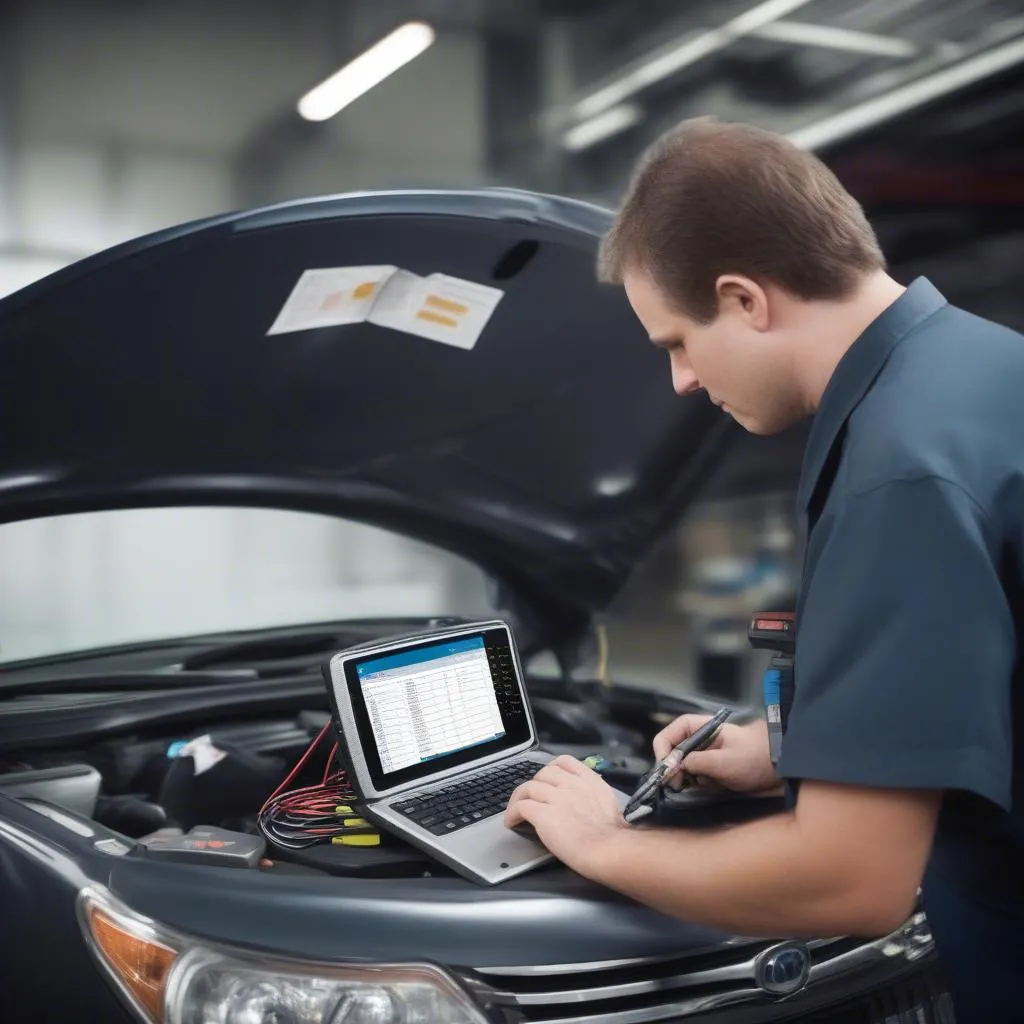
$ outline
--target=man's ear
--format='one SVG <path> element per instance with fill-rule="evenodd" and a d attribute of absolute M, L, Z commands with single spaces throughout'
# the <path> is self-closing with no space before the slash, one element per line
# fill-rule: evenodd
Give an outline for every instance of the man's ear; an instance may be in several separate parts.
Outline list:
<path fill-rule="evenodd" d="M 727 274 L 718 276 L 715 284 L 719 313 L 730 313 L 746 321 L 754 330 L 763 331 L 769 330 L 771 322 L 769 298 L 765 290 L 754 280 L 742 275 Z"/>

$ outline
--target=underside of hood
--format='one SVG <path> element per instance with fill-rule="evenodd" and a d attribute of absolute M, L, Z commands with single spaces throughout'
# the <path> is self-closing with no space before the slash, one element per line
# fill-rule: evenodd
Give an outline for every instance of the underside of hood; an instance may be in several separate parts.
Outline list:
<path fill-rule="evenodd" d="M 701 396 L 676 397 L 664 355 L 651 346 L 621 291 L 595 282 L 595 248 L 612 220 L 608 212 L 576 201 L 503 190 L 375 193 L 305 201 L 193 223 L 117 247 L 64 269 L 0 302 L 0 521 L 103 509 L 150 506 L 237 505 L 309 510 L 377 524 L 441 546 L 480 564 L 502 584 L 505 605 L 538 644 L 578 638 L 621 587 L 640 558 L 681 513 L 732 432 L 732 423 Z M 495 289 L 497 303 L 474 345 L 464 347 L 377 322 L 306 324 L 277 333 L 287 302 L 303 316 L 297 285 L 308 270 L 393 267 L 424 278 L 435 273 Z M 433 307 L 434 326 L 463 313 L 450 297 Z"/>

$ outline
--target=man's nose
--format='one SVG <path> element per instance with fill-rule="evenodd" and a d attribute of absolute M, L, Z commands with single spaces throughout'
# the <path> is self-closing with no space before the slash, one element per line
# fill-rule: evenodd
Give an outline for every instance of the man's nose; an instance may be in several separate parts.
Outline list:
<path fill-rule="evenodd" d="M 697 376 L 690 368 L 673 365 L 672 370 L 672 381 L 674 390 L 678 395 L 683 396 L 691 393 L 700 389 L 700 385 Z"/>

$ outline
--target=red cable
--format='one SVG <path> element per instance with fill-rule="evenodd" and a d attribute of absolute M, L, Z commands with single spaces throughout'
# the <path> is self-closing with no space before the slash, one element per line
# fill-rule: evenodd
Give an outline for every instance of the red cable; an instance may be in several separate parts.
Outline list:
<path fill-rule="evenodd" d="M 290 828 L 297 828 L 314 842 L 321 836 L 326 837 L 338 834 L 338 824 L 327 825 L 325 821 L 336 819 L 339 806 L 354 802 L 355 794 L 343 769 L 331 770 L 340 743 L 335 743 L 329 754 L 320 783 L 282 793 L 301 770 L 319 744 L 331 724 L 327 723 L 313 741 L 287 776 L 263 804 L 258 816 L 261 831 L 269 836 L 263 823 L 264 814 L 275 817 L 283 813 L 307 822 L 304 826 L 291 823 Z"/>
<path fill-rule="evenodd" d="M 312 742 L 290 773 L 267 799 L 261 808 L 260 815 L 262 815 L 266 808 L 270 803 L 295 777 L 309 758 L 330 726 L 330 722 L 328 721 L 317 736 Z"/>
<path fill-rule="evenodd" d="M 322 785 L 326 785 L 330 774 L 330 770 L 333 763 L 334 757 L 337 752 L 339 745 L 336 741 L 327 760 L 322 781 Z"/>

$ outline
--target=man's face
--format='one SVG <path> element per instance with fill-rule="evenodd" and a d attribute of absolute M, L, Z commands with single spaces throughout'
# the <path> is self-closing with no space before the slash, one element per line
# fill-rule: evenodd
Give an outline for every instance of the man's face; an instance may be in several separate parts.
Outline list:
<path fill-rule="evenodd" d="M 654 344 L 669 353 L 673 387 L 680 396 L 700 390 L 750 432 L 757 434 L 775 434 L 800 419 L 784 338 L 771 329 L 763 291 L 748 295 L 741 285 L 728 289 L 720 302 L 720 312 L 711 324 L 702 325 L 675 310 L 644 273 L 628 272 L 624 282 L 629 302 Z"/>

